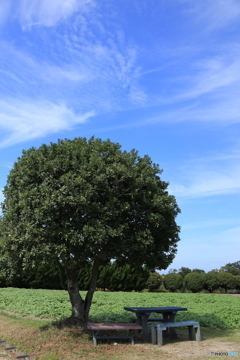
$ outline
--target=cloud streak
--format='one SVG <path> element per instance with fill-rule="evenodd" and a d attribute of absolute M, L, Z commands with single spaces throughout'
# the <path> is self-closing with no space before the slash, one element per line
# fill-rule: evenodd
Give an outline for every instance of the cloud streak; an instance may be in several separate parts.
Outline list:
<path fill-rule="evenodd" d="M 240 219 L 234 218 L 236 219 L 228 219 L 224 218 L 218 219 L 219 218 L 215 219 L 198 221 L 197 221 L 193 223 L 186 223 L 186 224 L 181 226 L 181 228 L 184 232 L 186 230 L 199 229 L 212 227 L 216 228 L 229 226 L 236 225 L 240 225 Z"/>
<path fill-rule="evenodd" d="M 201 25 L 201 31 L 204 33 L 216 31 L 226 27 L 238 20 L 240 15 L 240 4 L 238 0 L 227 0 L 229 1 L 221 0 L 215 1 L 209 0 L 201 1 L 196 1 L 192 2 L 191 0 L 180 0 L 180 3 L 187 4 L 186 12 L 189 16 L 194 22 L 196 26 Z"/>
<path fill-rule="evenodd" d="M 59 23 L 60 21 L 64 21 L 78 11 L 79 11 L 90 5 L 93 2 L 90 0 L 68 0 L 64 1 L 60 0 L 18 0 L 18 4 L 13 0 L 2 0 L 0 3 L 0 13 L 2 14 L 0 18 L 2 25 L 8 17 L 14 18 L 18 20 L 24 30 L 29 29 L 33 26 L 38 25 L 50 27 L 55 25 Z"/>
<path fill-rule="evenodd" d="M 9 98 L 8 102 L 0 101 L 1 114 L 0 119 L 0 125 L 9 135 L 0 142 L 0 147 L 3 148 L 14 144 L 41 137 L 43 137 L 50 133 L 56 133 L 64 130 L 69 131 L 76 125 L 85 123 L 90 118 L 96 115 L 94 110 L 81 114 L 75 114 L 73 110 L 68 108 L 63 104 L 56 104 L 42 101 L 30 102 L 26 101 L 12 102 Z"/>
<path fill-rule="evenodd" d="M 169 190 L 178 197 L 188 199 L 236 193 L 240 193 L 240 169 L 239 160 L 240 156 L 238 151 L 233 151 L 233 153 L 224 155 L 222 154 L 210 157 L 202 158 L 196 158 L 185 162 L 185 166 L 178 169 L 179 177 L 178 183 L 171 183 Z"/>

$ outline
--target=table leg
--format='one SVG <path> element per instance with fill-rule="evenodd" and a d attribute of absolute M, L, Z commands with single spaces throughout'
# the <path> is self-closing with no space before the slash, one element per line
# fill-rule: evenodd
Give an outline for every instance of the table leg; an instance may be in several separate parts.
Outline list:
<path fill-rule="evenodd" d="M 143 338 L 144 342 L 148 342 L 148 319 L 149 315 L 143 315 L 142 318 L 142 322 L 143 334 Z"/>
<path fill-rule="evenodd" d="M 176 313 L 172 312 L 170 313 L 163 313 L 163 316 L 164 322 L 174 322 L 175 320 Z M 175 329 L 176 328 L 169 328 L 169 332 L 171 340 L 172 339 L 176 339 L 177 337 L 177 333 Z"/>
<path fill-rule="evenodd" d="M 138 314 L 136 314 L 137 318 L 137 323 L 142 326 L 142 316 Z"/>
<path fill-rule="evenodd" d="M 149 315 L 143 314 L 136 314 L 137 316 L 137 323 L 142 326 L 142 334 L 143 340 L 144 342 L 148 342 L 148 319 Z"/>

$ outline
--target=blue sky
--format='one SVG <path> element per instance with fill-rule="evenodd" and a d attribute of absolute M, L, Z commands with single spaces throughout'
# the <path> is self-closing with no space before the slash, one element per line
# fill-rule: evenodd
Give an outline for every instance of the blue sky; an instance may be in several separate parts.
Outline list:
<path fill-rule="evenodd" d="M 170 182 L 169 192 L 176 196 L 177 202 L 182 211 L 176 221 L 181 227 L 181 239 L 176 257 L 168 270 L 182 267 L 199 268 L 208 271 L 239 260 L 240 244 L 240 95 L 240 0 L 140 0 L 17 0 L 0 0 L 0 190 L 6 185 L 7 176 L 14 163 L 24 149 L 66 138 L 94 136 L 120 143 L 124 150 L 138 149 L 140 156 L 147 154 L 163 169 L 162 179 Z"/>

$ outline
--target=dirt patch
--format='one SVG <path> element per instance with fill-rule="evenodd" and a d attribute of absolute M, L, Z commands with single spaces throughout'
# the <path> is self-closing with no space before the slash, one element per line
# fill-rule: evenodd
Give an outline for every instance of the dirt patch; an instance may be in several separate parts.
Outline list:
<path fill-rule="evenodd" d="M 224 342 L 212 340 L 205 340 L 201 342 L 189 341 L 176 341 L 174 344 L 172 343 L 165 344 L 162 348 L 164 354 L 169 355 L 169 359 L 177 359 L 182 360 L 191 358 L 195 359 L 202 358 L 206 359 L 211 357 L 216 353 L 222 354 L 232 352 L 238 352 L 240 358 L 240 346 L 233 342 Z M 218 355 L 222 358 L 224 355 Z M 232 359 L 237 358 L 236 356 Z"/>

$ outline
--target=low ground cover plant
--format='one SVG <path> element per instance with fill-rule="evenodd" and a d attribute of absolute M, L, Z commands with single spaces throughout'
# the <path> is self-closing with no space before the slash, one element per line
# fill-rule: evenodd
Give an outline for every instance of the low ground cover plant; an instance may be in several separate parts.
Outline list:
<path fill-rule="evenodd" d="M 185 320 L 192 320 L 199 321 L 201 326 L 222 329 L 240 329 L 240 317 L 239 313 L 240 297 L 211 294 L 164 293 L 110 292 L 97 291 L 94 296 L 93 303 L 90 314 L 90 321 L 115 322 L 128 322 L 133 316 L 133 314 L 124 310 L 124 306 L 138 306 L 142 307 L 147 306 L 176 306 L 187 307 L 188 311 L 179 312 L 176 317 L 176 321 Z M 32 316 L 57 320 L 71 316 L 71 306 L 69 301 L 67 292 L 62 290 L 23 289 L 11 288 L 2 288 L 0 291 L 0 311 L 12 313 L 25 317 Z"/>

